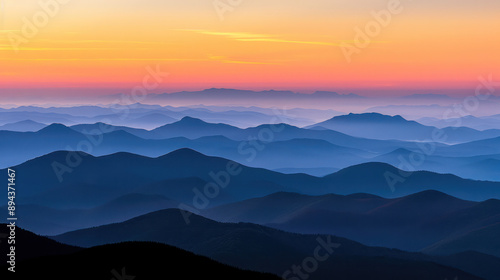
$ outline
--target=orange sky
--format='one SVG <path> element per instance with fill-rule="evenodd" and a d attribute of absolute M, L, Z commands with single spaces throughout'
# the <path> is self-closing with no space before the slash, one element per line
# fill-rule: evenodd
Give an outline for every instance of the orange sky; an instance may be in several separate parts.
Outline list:
<path fill-rule="evenodd" d="M 500 78 L 500 35 L 500 1 L 486 0 L 467 1 L 459 0 L 415 1 L 400 1 L 401 13 L 391 14 L 392 19 L 369 39 L 370 43 L 348 59 L 344 56 L 341 44 L 355 46 L 355 28 L 375 22 L 370 12 L 385 10 L 391 1 L 367 0 L 354 1 L 342 0 L 241 0 L 241 4 L 219 15 L 211 0 L 99 0 L 59 0 L 62 4 L 48 7 L 51 12 L 46 24 L 39 25 L 31 38 L 26 38 L 26 20 L 43 19 L 46 13 L 36 0 L 4 0 L 0 16 L 0 88 L 55 88 L 59 87 L 120 88 L 132 87 L 141 81 L 145 74 L 145 67 L 157 65 L 170 74 L 161 85 L 162 91 L 217 87 L 261 89 L 294 89 L 303 90 L 347 88 L 474 88 L 478 76 L 492 75 Z M 16 52 L 12 46 L 12 40 L 19 42 Z"/>

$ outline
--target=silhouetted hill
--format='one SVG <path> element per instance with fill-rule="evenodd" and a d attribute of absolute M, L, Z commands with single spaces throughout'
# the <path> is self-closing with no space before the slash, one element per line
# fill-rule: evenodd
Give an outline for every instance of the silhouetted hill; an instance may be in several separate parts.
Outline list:
<path fill-rule="evenodd" d="M 161 101 L 180 101 L 195 100 L 199 103 L 210 104 L 225 104 L 226 102 L 245 101 L 254 103 L 258 101 L 269 104 L 271 101 L 283 103 L 287 101 L 303 102 L 310 101 L 317 101 L 348 100 L 354 99 L 355 100 L 365 98 L 363 97 L 352 93 L 348 94 L 339 94 L 335 92 L 319 91 L 312 94 L 303 94 L 290 91 L 271 90 L 257 91 L 222 88 L 212 88 L 199 91 L 194 91 L 190 92 L 186 91 L 170 93 L 148 95 L 149 99 Z"/>
<path fill-rule="evenodd" d="M 154 194 L 139 194 L 133 193 L 124 195 L 102 205 L 91 208 L 84 208 L 60 209 L 32 204 L 26 204 L 19 207 L 16 213 L 19 219 L 18 224 L 24 228 L 44 235 L 53 235 L 62 233 L 73 230 L 124 221 L 134 217 L 158 210 L 177 207 L 180 203 L 160 195 Z M 1 210 L 7 212 L 7 207 L 0 207 Z"/>
<path fill-rule="evenodd" d="M 190 148 L 208 154 L 226 158 L 252 166 L 275 170 L 280 169 L 288 172 L 307 173 L 318 175 L 325 175 L 325 170 L 337 170 L 352 165 L 370 161 L 379 161 L 403 167 L 418 147 L 415 143 L 389 140 L 374 140 L 355 137 L 331 130 L 323 130 L 303 129 L 285 124 L 267 125 L 243 129 L 221 124 L 212 124 L 193 118 L 187 117 L 180 121 L 163 127 L 165 135 L 153 131 L 96 123 L 92 125 L 77 125 L 69 128 L 59 124 L 53 124 L 37 132 L 22 132 L 0 131 L 0 152 L 4 155 L 0 159 L 0 167 L 12 166 L 33 158 L 59 150 L 81 150 L 97 156 L 123 151 L 152 157 L 156 157 L 180 148 Z M 436 147 L 436 151 L 430 155 L 426 155 L 424 163 L 406 169 L 416 168 L 441 173 L 449 173 L 477 180 L 497 180 L 498 176 L 487 164 L 480 161 L 491 159 L 500 160 L 500 156 L 488 154 L 497 150 L 494 140 L 491 144 L 478 143 L 469 148 L 461 145 L 449 146 L 441 144 L 425 144 Z M 485 154 L 480 157 L 462 157 L 468 155 Z M 203 135 L 207 135 L 200 138 L 186 139 Z M 264 135 L 266 140 L 259 140 Z"/>
<path fill-rule="evenodd" d="M 159 183 L 166 180 L 197 177 L 208 182 L 214 182 L 211 173 L 227 172 L 228 164 L 233 172 L 240 172 L 235 176 L 230 176 L 228 184 L 223 193 L 230 198 L 223 200 L 224 196 L 219 196 L 211 200 L 211 205 L 256 196 L 263 195 L 282 190 L 293 191 L 305 182 L 314 182 L 320 180 L 315 177 L 304 175 L 287 175 L 267 170 L 235 165 L 228 160 L 222 158 L 210 157 L 189 149 L 181 149 L 157 158 L 151 158 L 125 153 L 118 153 L 106 156 L 96 157 L 87 154 L 66 152 L 55 152 L 39 158 L 33 159 L 15 168 L 19 173 L 30 172 L 30 176 L 19 176 L 18 183 L 26 186 L 24 190 L 17 198 L 19 203 L 30 203 L 59 208 L 76 207 L 93 207 L 125 194 L 135 192 L 141 188 L 154 183 Z M 61 174 L 54 171 L 54 162 L 68 167 L 67 162 L 68 157 L 73 160 L 80 156 L 80 164 L 71 168 L 72 172 L 68 172 Z M 181 201 L 191 204 L 194 193 L 189 189 L 191 201 Z M 221 179 L 226 180 L 221 174 Z M 97 192 L 99 196 L 93 195 Z"/>
<path fill-rule="evenodd" d="M 500 123 L 496 119 L 488 117 L 481 117 L 481 118 L 470 115 L 464 117 L 443 119 L 425 117 L 417 120 L 420 123 L 430 126 L 434 126 L 439 128 L 443 128 L 452 125 L 456 125 L 458 124 L 462 126 L 468 127 L 479 130 L 500 129 Z"/>
<path fill-rule="evenodd" d="M 158 112 L 152 112 L 134 119 L 128 120 L 127 125 L 131 126 L 142 127 L 149 129 L 153 129 L 166 124 L 173 123 L 177 121 L 177 119 Z"/>
<path fill-rule="evenodd" d="M 366 97 L 355 94 L 351 93 L 347 94 L 340 94 L 335 92 L 325 91 L 316 91 L 310 96 L 313 97 L 319 98 L 324 97 L 329 98 L 333 97 L 348 98 L 364 98 Z"/>
<path fill-rule="evenodd" d="M 37 131 L 45 127 L 46 127 L 46 125 L 41 123 L 30 120 L 23 120 L 25 121 L 13 122 L 15 123 L 10 123 L 0 126 L 0 130 L 14 131 L 19 132 L 32 132 Z"/>
<path fill-rule="evenodd" d="M 48 277 L 52 279 L 68 279 L 69 275 L 73 279 L 80 279 L 84 280 L 93 279 L 156 279 L 162 276 L 175 279 L 199 279 L 214 276 L 218 279 L 280 279 L 278 276 L 243 270 L 219 263 L 206 257 L 199 256 L 183 250 L 163 244 L 148 242 L 128 242 L 94 247 L 79 252 L 62 256 L 45 257 L 26 261 L 22 261 L 18 263 L 15 279 L 32 279 Z M 11 279 L 12 275 L 3 268 L 1 274 Z M 59 265 L 57 269 L 53 269 L 55 264 Z"/>
<path fill-rule="evenodd" d="M 81 248 L 60 243 L 46 237 L 41 236 L 21 228 L 17 227 L 15 236 L 16 260 L 18 261 L 30 259 L 47 256 L 64 255 L 80 251 Z M 7 257 L 8 252 L 7 249 L 10 249 L 10 246 L 7 242 L 7 238 L 3 237 L 9 235 L 9 229 L 6 224 L 1 223 L 0 226 L 0 234 L 2 235 L 0 239 L 1 243 L 0 258 L 1 266 L 5 265 L 9 257 Z M 2 272 L 7 270 L 2 268 Z"/>
<path fill-rule="evenodd" d="M 323 179 L 330 182 L 336 187 L 331 189 L 333 193 L 346 194 L 358 192 L 374 194 L 389 198 L 407 195 L 427 190 L 436 190 L 463 199 L 480 201 L 492 198 L 498 198 L 500 194 L 497 182 L 467 180 L 451 174 L 441 174 L 425 171 L 419 171 L 411 172 L 403 171 L 385 163 L 381 163 L 371 162 L 348 167 L 330 175 L 325 176 Z M 484 189 L 484 194 L 475 193 L 480 189 Z"/>
<path fill-rule="evenodd" d="M 157 128 L 151 131 L 154 138 L 169 138 L 182 136 L 191 139 L 199 138 L 205 136 L 222 135 L 226 135 L 230 134 L 235 133 L 240 130 L 239 128 L 232 126 L 224 124 L 215 124 L 207 123 L 199 119 L 194 118 L 190 117 L 183 117 L 180 121 L 170 124 L 165 125 Z"/>
<path fill-rule="evenodd" d="M 299 128 L 287 127 L 290 131 L 289 135 L 283 140 L 253 143 L 248 140 L 253 134 L 256 138 L 261 131 L 268 129 L 267 127 L 243 130 L 225 125 L 220 124 L 224 131 L 229 127 L 234 133 L 219 132 L 235 138 L 231 139 L 222 135 L 205 136 L 197 139 L 188 139 L 184 137 L 195 137 L 217 133 L 212 127 L 220 125 L 206 123 L 200 120 L 191 118 L 184 118 L 183 120 L 163 128 L 169 135 L 164 135 L 168 139 L 153 131 L 116 126 L 112 126 L 102 123 L 98 123 L 86 125 L 77 125 L 69 128 L 59 124 L 54 124 L 37 132 L 22 133 L 6 131 L 0 131 L 0 150 L 3 156 L 0 160 L 0 167 L 12 166 L 33 158 L 59 150 L 75 150 L 84 151 L 97 156 L 124 151 L 152 157 L 156 157 L 181 148 L 189 148 L 213 155 L 220 156 L 241 162 L 246 162 L 250 165 L 269 169 L 288 168 L 333 168 L 338 169 L 357 163 L 374 154 L 361 149 L 345 147 L 320 138 L 312 139 Z M 346 141 L 339 141 L 348 143 L 351 137 L 345 135 Z M 327 131 L 330 135 L 339 134 L 332 131 Z M 300 133 L 296 135 L 293 131 L 297 129 Z M 302 135 L 307 138 L 295 138 Z M 145 139 L 157 137 L 162 139 Z M 334 136 L 337 141 L 341 138 Z"/>
<path fill-rule="evenodd" d="M 465 143 L 452 146 L 446 149 L 438 149 L 437 154 L 449 156 L 459 154 L 464 156 L 487 155 L 496 154 L 500 154 L 500 137 L 496 137 L 494 138 L 486 139 Z"/>
<path fill-rule="evenodd" d="M 446 239 L 439 241 L 425 249 L 423 251 L 427 253 L 444 255 L 456 253 L 466 250 L 473 250 L 492 255 L 500 258 L 500 241 L 497 240 L 500 233 L 500 222 L 497 216 L 496 223 L 472 230 L 461 234 L 462 235 L 457 234 Z"/>
<path fill-rule="evenodd" d="M 493 257 L 490 255 L 480 253 L 473 251 L 468 251 L 446 256 L 434 256 L 435 259 L 440 263 L 444 265 L 455 267 L 459 267 L 463 270 L 486 279 L 497 279 L 498 275 L 500 275 L 500 258 Z M 470 260 L 474 260 L 473 264 Z"/>
<path fill-rule="evenodd" d="M 43 123 L 62 123 L 66 125 L 105 122 L 119 126 L 127 126 L 150 129 L 173 122 L 185 116 L 189 116 L 202 119 L 208 122 L 224 123 L 241 127 L 249 127 L 259 125 L 268 122 L 277 116 L 283 116 L 285 112 L 270 108 L 227 106 L 203 106 L 175 107 L 136 103 L 132 104 L 115 104 L 92 106 L 50 107 L 23 106 L 15 108 L 6 109 L 0 108 L 0 120 L 2 124 L 12 123 L 29 119 Z M 340 113 L 333 110 L 299 109 L 301 108 L 286 110 L 286 119 L 288 123 L 302 126 L 312 124 L 315 120 L 333 116 Z"/>
<path fill-rule="evenodd" d="M 436 141 L 432 138 L 439 129 L 445 138 L 443 142 L 455 143 L 459 143 L 483 139 L 500 136 L 500 130 L 496 130 L 480 131 L 465 127 L 446 127 L 441 129 L 430 126 L 426 126 L 414 121 L 409 121 L 398 115 L 394 116 L 390 116 L 377 113 L 372 113 L 352 114 L 333 117 L 332 119 L 309 126 L 310 127 L 318 126 L 341 132 L 352 136 L 375 139 L 387 140 L 391 139 L 406 140 L 417 140 Z"/>
<path fill-rule="evenodd" d="M 278 124 L 265 124 L 254 127 L 243 129 L 221 123 L 209 123 L 193 117 L 185 117 L 181 120 L 155 129 L 150 131 L 146 131 L 116 126 L 108 126 L 117 130 L 125 130 L 130 133 L 145 139 L 162 139 L 176 137 L 184 137 L 192 139 L 208 136 L 223 136 L 230 139 L 238 141 L 248 141 L 249 137 L 257 139 L 262 131 L 272 132 L 272 139 L 265 142 L 280 141 L 285 141 L 295 139 L 311 139 L 324 140 L 336 145 L 358 149 L 365 149 L 378 151 L 389 152 L 399 147 L 413 148 L 414 146 L 409 143 L 398 141 L 385 141 L 369 139 L 365 139 L 351 136 L 336 131 L 328 130 L 317 130 L 305 129 L 282 123 Z M 80 131 L 80 125 L 74 127 Z"/>
<path fill-rule="evenodd" d="M 415 166 L 411 164 L 405 164 L 412 158 L 421 158 L 425 154 L 421 151 L 413 151 L 401 148 L 388 153 L 372 158 L 371 161 L 383 162 L 410 171 L 417 169 L 440 173 L 449 173 L 459 176 L 463 178 L 479 180 L 500 181 L 500 173 L 494 171 L 500 168 L 500 154 L 487 154 L 480 156 L 469 156 L 465 157 L 457 156 L 460 152 L 453 155 L 451 153 L 447 156 L 431 155 L 425 155 L 425 160 L 421 161 Z M 483 150 L 483 148 L 477 149 L 474 152 Z M 449 149 L 454 149 L 452 145 Z"/>
<path fill-rule="evenodd" d="M 462 233 L 484 228 L 500 221 L 500 204 L 498 200 L 490 200 L 482 202 L 474 202 L 461 200 L 437 191 L 426 191 L 391 200 L 366 194 L 309 196 L 292 193 L 278 193 L 267 196 L 215 207 L 201 212 L 205 216 L 223 222 L 250 222 L 269 226 L 293 232 L 315 234 L 322 233 L 346 237 L 366 244 L 417 251 Z M 473 250 L 489 254 L 496 249 L 486 250 L 478 246 L 461 248 L 457 246 L 455 251 L 449 253 Z M 483 237 L 482 241 L 486 243 L 496 241 Z"/>
<path fill-rule="evenodd" d="M 52 124 L 37 132 L 25 132 L 25 133 L 5 131 L 0 131 L 0 143 L 2 144 L 0 148 L 4 155 L 1 160 L 1 164 L 11 166 L 39 156 L 59 150 L 76 150 L 89 152 L 96 155 L 100 155 L 114 153 L 122 151 L 127 151 L 150 156 L 158 156 L 180 148 L 201 145 L 194 141 L 190 141 L 185 138 L 176 138 L 161 140 L 147 140 L 132 134 L 142 135 L 149 132 L 144 130 L 111 126 L 101 123 L 97 123 L 93 125 L 81 125 L 74 127 L 76 129 L 69 128 L 61 124 Z M 80 130 L 89 134 L 81 133 L 75 130 Z"/>
<path fill-rule="evenodd" d="M 150 133 L 148 130 L 128 127 L 126 126 L 118 126 L 110 125 L 102 122 L 98 122 L 93 124 L 80 124 L 71 126 L 71 128 L 81 133 L 94 135 L 98 135 L 108 133 L 112 131 L 117 131 L 122 130 L 131 134 L 139 137 L 144 138 Z"/>
<path fill-rule="evenodd" d="M 360 162 L 360 158 L 371 156 L 371 153 L 357 149 L 344 147 L 319 139 L 308 139 L 300 138 L 267 143 L 265 148 L 256 152 L 256 156 L 252 156 L 252 160 L 248 160 L 254 152 L 255 148 L 249 144 L 241 147 L 241 141 L 232 140 L 224 136 L 207 136 L 192 140 L 180 138 L 154 141 L 152 140 L 143 140 L 141 144 L 136 141 L 131 141 L 129 147 L 122 145 L 124 151 L 134 151 L 141 147 L 147 146 L 152 150 L 156 147 L 157 152 L 165 151 L 169 148 L 181 148 L 183 147 L 195 149 L 205 153 L 220 156 L 240 162 L 248 162 L 249 165 L 256 167 L 261 167 L 269 169 L 278 169 L 285 168 L 290 169 L 297 168 L 298 172 L 306 170 L 318 168 L 325 170 L 339 169 Z M 134 129 L 126 127 L 115 127 L 100 123 L 92 125 L 78 125 L 71 127 L 81 132 L 97 132 L 101 130 L 109 130 L 118 131 L 122 130 L 143 138 L 153 138 L 155 133 L 144 130 Z M 200 120 L 191 119 L 192 123 L 207 124 Z M 120 139 L 117 139 L 113 142 L 120 143 Z M 209 129 L 207 134 L 214 132 Z M 110 140 L 107 134 L 105 140 Z M 148 152 L 150 156 L 154 153 Z M 181 135 L 185 132 L 179 132 Z"/>
<path fill-rule="evenodd" d="M 416 155 L 419 159 L 423 153 L 415 143 L 387 140 L 373 140 L 349 136 L 335 131 L 327 130 L 303 129 L 284 124 L 268 125 L 242 129 L 221 124 L 213 124 L 189 117 L 164 127 L 157 132 L 120 126 L 112 126 L 102 123 L 97 123 L 90 125 L 77 125 L 70 128 L 83 134 L 76 134 L 59 125 L 55 128 L 44 132 L 22 134 L 4 131 L 0 140 L 2 156 L 0 166 L 11 166 L 32 158 L 58 150 L 70 148 L 90 152 L 94 155 L 100 155 L 123 151 L 154 157 L 159 156 L 180 148 L 191 148 L 207 154 L 219 156 L 240 162 L 245 162 L 251 166 L 275 170 L 280 169 L 316 175 L 325 175 L 325 170 L 336 170 L 367 161 L 378 161 L 408 169 L 418 169 L 441 173 L 450 173 L 469 179 L 498 181 L 500 177 L 496 172 L 492 172 L 491 167 L 481 161 L 491 159 L 500 159 L 496 141 L 465 145 L 448 146 L 441 144 L 425 144 L 437 148 L 433 153 L 425 155 L 425 160 L 415 166 L 403 165 Z M 257 140 L 264 135 L 270 139 L 265 141 Z M 389 116 L 380 115 L 383 119 Z M 491 154 L 497 150 L 497 155 Z M 474 155 L 484 155 L 479 158 Z"/>
<path fill-rule="evenodd" d="M 435 94 L 429 93 L 427 94 L 414 94 L 403 96 L 400 98 L 407 99 L 422 99 L 426 100 L 431 99 L 454 99 L 454 97 L 451 97 L 445 94 Z"/>
<path fill-rule="evenodd" d="M 173 179 L 198 178 L 208 183 L 221 181 L 225 188 L 220 188 L 219 195 L 208 201 L 207 207 L 262 196 L 281 191 L 318 195 L 330 193 L 342 194 L 367 193 L 390 198 L 403 196 L 427 190 L 437 190 L 462 199 L 481 200 L 500 197 L 500 183 L 468 180 L 451 175 L 422 172 L 406 173 L 392 166 L 381 163 L 367 163 L 346 168 L 327 176 L 320 178 L 302 174 L 284 174 L 268 170 L 238 165 L 227 159 L 207 156 L 189 149 L 181 149 L 157 158 L 152 158 L 126 153 L 118 153 L 106 156 L 96 157 L 82 153 L 56 152 L 29 161 L 16 167 L 20 174 L 30 174 L 30 176 L 19 176 L 18 183 L 23 185 L 24 191 L 18 194 L 18 202 L 24 204 L 36 204 L 55 208 L 94 207 L 105 203 L 110 200 L 129 193 L 141 193 L 141 188 L 151 185 L 158 186 Z M 162 195 L 193 206 L 194 191 L 177 184 L 175 192 L 182 188 L 186 191 L 184 195 L 172 196 L 167 192 L 170 188 L 174 194 L 174 187 L 167 188 L 169 184 L 164 184 Z M 228 177 L 228 168 L 235 174 Z M 181 198 L 192 197 L 187 201 Z"/>
<path fill-rule="evenodd" d="M 355 279 L 372 274 L 375 279 L 440 279 L 457 276 L 464 279 L 479 279 L 458 270 L 433 263 L 432 257 L 383 248 L 369 247 L 342 238 L 325 236 L 292 234 L 256 225 L 243 223 L 237 224 L 219 223 L 191 214 L 189 218 L 190 223 L 186 224 L 183 214 L 177 209 L 168 209 L 141 216 L 122 223 L 71 232 L 53 238 L 59 241 L 71 244 L 78 244 L 86 247 L 102 244 L 129 241 L 153 241 L 171 245 L 206 256 L 230 265 L 247 269 L 273 273 L 281 275 L 294 264 L 299 263 L 312 254 L 316 248 L 322 248 L 320 244 L 331 244 L 330 255 L 318 268 L 314 273 L 310 273 L 310 279 L 330 279 L 334 276 L 339 279 Z M 317 241 L 318 236 L 323 241 Z"/>

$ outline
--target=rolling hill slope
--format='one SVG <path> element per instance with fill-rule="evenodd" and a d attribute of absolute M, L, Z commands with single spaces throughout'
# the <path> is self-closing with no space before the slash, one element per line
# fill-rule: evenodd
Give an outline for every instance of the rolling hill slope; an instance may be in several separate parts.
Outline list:
<path fill-rule="evenodd" d="M 174 209 L 169 209 L 141 216 L 122 223 L 71 232 L 53 238 L 59 241 L 71 244 L 78 244 L 85 247 L 113 242 L 134 241 L 153 241 L 171 245 L 209 257 L 226 264 L 256 271 L 269 272 L 281 275 L 295 263 L 299 263 L 306 258 L 317 248 L 319 255 L 321 248 L 330 255 L 323 263 L 318 264 L 316 271 L 309 273 L 310 279 L 328 279 L 335 275 L 340 279 L 351 279 L 371 274 L 374 279 L 394 278 L 423 279 L 442 279 L 456 275 L 465 279 L 475 278 L 455 269 L 433 263 L 433 257 L 376 247 L 368 247 L 349 240 L 330 236 L 302 235 L 292 234 L 252 224 L 236 224 L 218 223 L 201 217 Z M 188 214 L 189 225 L 184 219 Z M 364 268 L 361 272 L 358 267 Z"/>

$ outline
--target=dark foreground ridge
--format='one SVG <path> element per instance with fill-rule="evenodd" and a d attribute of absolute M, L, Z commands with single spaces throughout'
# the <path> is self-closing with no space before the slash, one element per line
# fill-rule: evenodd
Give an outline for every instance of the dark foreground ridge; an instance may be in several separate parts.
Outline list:
<path fill-rule="evenodd" d="M 183 250 L 163 244 L 151 242 L 125 242 L 127 243 L 112 244 L 85 249 L 79 252 L 62 256 L 55 256 L 22 261 L 17 266 L 17 270 L 15 274 L 2 269 L 2 279 L 67 279 L 78 280 L 101 279 L 105 280 L 114 279 L 118 280 L 147 279 L 204 279 L 208 278 L 217 279 L 251 279 L 276 280 L 281 279 L 274 275 L 243 270 L 222 264 L 205 257 L 199 256 Z"/>
<path fill-rule="evenodd" d="M 167 209 L 140 216 L 124 222 L 70 232 L 51 238 L 64 243 L 87 247 L 131 241 L 156 242 L 170 245 L 211 258 L 219 262 L 249 270 L 272 273 L 293 280 L 303 274 L 310 280 L 337 279 L 392 279 L 419 280 L 424 279 L 441 280 L 457 276 L 461 279 L 483 279 L 472 275 L 479 275 L 477 271 L 457 260 L 452 261 L 447 258 L 440 260 L 421 254 L 377 247 L 369 247 L 347 239 L 333 236 L 295 234 L 248 223 L 220 223 L 189 213 L 182 213 L 177 209 Z M 500 275 L 489 271 L 487 277 L 492 280 L 497 278 L 490 277 Z M 184 219 L 189 214 L 189 225 Z M 495 257 L 488 257 L 489 260 L 496 261 Z"/>

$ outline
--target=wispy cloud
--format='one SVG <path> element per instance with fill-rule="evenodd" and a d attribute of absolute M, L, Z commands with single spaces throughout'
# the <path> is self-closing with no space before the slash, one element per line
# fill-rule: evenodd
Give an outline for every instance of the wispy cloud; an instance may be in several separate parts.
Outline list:
<path fill-rule="evenodd" d="M 249 42 L 266 42 L 281 43 L 304 44 L 314 45 L 335 46 L 339 46 L 341 42 L 326 42 L 312 41 L 292 40 L 280 38 L 276 36 L 272 35 L 264 34 L 260 34 L 241 32 L 219 32 L 206 30 L 192 29 L 175 29 L 181 31 L 194 32 L 200 34 L 216 36 L 220 36 L 224 37 L 238 41 Z"/>
<path fill-rule="evenodd" d="M 18 50 L 23 51 L 78 51 L 105 50 L 118 50 L 121 48 L 98 48 L 94 47 L 80 48 L 73 48 L 53 47 L 19 47 Z M 0 51 L 10 51 L 14 48 L 13 47 L 9 45 L 0 45 Z M 143 48 L 143 50 L 147 50 L 147 48 Z"/>
<path fill-rule="evenodd" d="M 180 31 L 188 31 L 195 32 L 201 34 L 209 35 L 222 36 L 234 39 L 253 38 L 258 38 L 273 37 L 270 35 L 258 34 L 242 32 L 220 32 L 204 30 L 190 29 L 180 29 Z"/>
<path fill-rule="evenodd" d="M 36 43 L 38 44 L 42 43 L 48 47 L 43 49 L 55 49 L 55 47 L 59 47 L 63 50 L 68 48 L 61 47 L 61 45 L 80 45 L 82 50 L 91 48 L 96 49 L 97 46 L 113 46 L 114 49 L 121 48 L 125 45 L 137 45 L 146 47 L 154 47 L 158 46 L 172 44 L 168 42 L 156 41 L 144 41 L 122 40 L 98 40 L 94 39 L 82 40 L 60 39 L 36 39 Z M 0 35 L 3 33 L 12 33 L 17 34 L 21 32 L 18 30 L 0 30 Z M 10 43 L 10 42 L 7 36 L 0 36 L 0 41 L 4 43 Z M 0 44 L 0 46 L 6 46 L 6 44 Z M 83 47 L 88 45 L 91 47 Z M 138 49 L 136 46 L 134 49 Z M 37 50 L 43 50 L 42 48 Z"/>
<path fill-rule="evenodd" d="M 337 46 L 340 44 L 336 43 L 323 42 L 307 41 L 287 40 L 282 39 L 268 38 L 240 38 L 242 39 L 237 39 L 238 41 L 255 42 L 269 42 L 284 43 L 305 44 L 316 45 Z"/>
<path fill-rule="evenodd" d="M 145 41 L 138 41 L 116 40 L 63 40 L 45 39 L 41 39 L 37 41 L 40 42 L 55 43 L 76 44 L 93 44 L 97 43 L 114 44 L 147 44 L 151 45 L 162 44 L 169 44 L 165 42 Z"/>
<path fill-rule="evenodd" d="M 4 58 L 0 59 L 4 61 L 208 61 L 224 63 L 237 64 L 262 64 L 266 65 L 279 64 L 274 62 L 266 62 L 252 61 L 236 60 L 221 56 L 211 56 L 208 58 L 191 59 L 189 58 Z"/>
<path fill-rule="evenodd" d="M 236 60 L 230 59 L 224 56 L 210 56 L 210 60 L 219 62 L 223 63 L 236 64 L 247 64 L 266 65 L 274 65 L 279 63 L 274 62 L 270 62 L 252 61 Z"/>
<path fill-rule="evenodd" d="M 175 58 L 2 58 L 0 60 L 17 61 L 209 61 L 209 59 L 195 59 Z"/>

